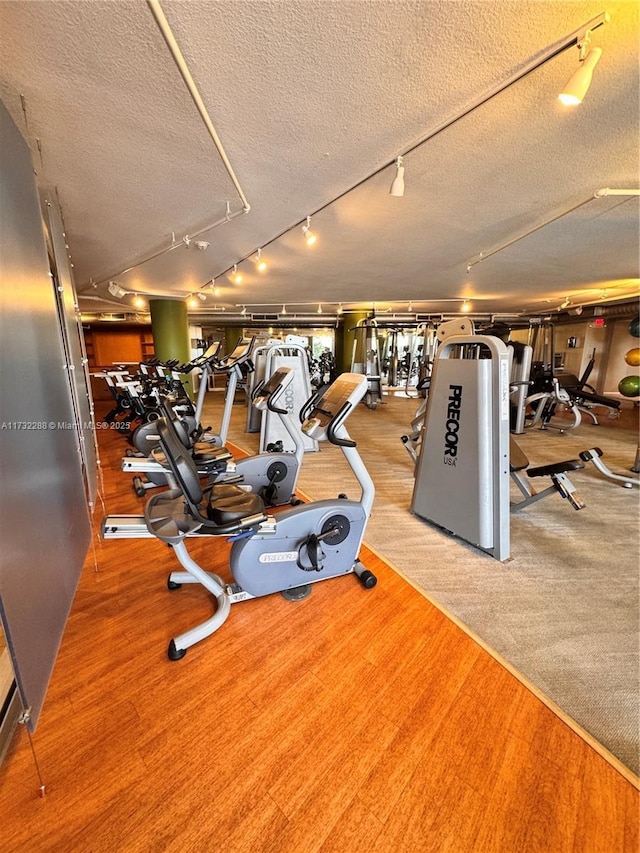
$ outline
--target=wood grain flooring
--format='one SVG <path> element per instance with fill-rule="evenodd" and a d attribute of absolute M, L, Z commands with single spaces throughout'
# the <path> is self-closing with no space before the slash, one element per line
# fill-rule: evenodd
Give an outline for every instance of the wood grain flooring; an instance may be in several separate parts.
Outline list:
<path fill-rule="evenodd" d="M 362 560 L 378 577 L 378 586 L 365 591 L 351 575 L 315 585 L 311 597 L 295 604 L 275 595 L 234 605 L 229 619 L 216 634 L 193 647 L 182 661 L 170 662 L 165 655 L 168 638 L 208 615 L 212 606 L 207 592 L 194 584 L 169 593 L 165 576 L 178 565 L 170 548 L 153 540 L 97 542 L 87 559 L 40 721 L 33 742 L 48 793 L 41 799 L 27 733 L 21 728 L 0 772 L 1 851 L 194 851 L 270 853 L 374 853 L 582 851 L 638 851 L 638 790 L 506 669 L 375 554 L 364 548 Z M 117 463 L 124 445 L 121 436 L 101 434 L 105 505 L 108 512 L 136 512 L 143 507 Z M 227 577 L 227 543 L 209 539 L 189 542 L 191 554 L 206 568 Z"/>

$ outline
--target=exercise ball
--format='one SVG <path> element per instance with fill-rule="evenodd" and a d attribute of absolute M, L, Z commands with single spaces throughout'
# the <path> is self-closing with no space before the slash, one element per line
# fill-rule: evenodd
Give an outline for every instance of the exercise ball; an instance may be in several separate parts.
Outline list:
<path fill-rule="evenodd" d="M 640 337 L 640 314 L 630 322 L 628 329 L 630 334 L 635 337 Z"/>
<path fill-rule="evenodd" d="M 619 392 L 626 397 L 635 397 L 640 396 L 640 376 L 636 375 L 629 375 L 620 380 L 618 387 Z"/>
<path fill-rule="evenodd" d="M 628 365 L 633 366 L 640 366 L 640 348 L 631 348 L 625 355 L 625 361 Z"/>

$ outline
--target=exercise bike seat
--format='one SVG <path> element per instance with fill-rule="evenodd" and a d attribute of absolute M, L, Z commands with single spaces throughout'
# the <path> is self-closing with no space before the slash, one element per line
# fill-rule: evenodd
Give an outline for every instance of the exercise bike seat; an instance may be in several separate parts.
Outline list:
<path fill-rule="evenodd" d="M 228 457 L 222 456 L 209 458 L 204 456 L 199 458 L 193 454 L 191 455 L 202 474 L 206 474 L 225 473 L 228 467 L 228 458 L 233 458 L 230 453 Z M 170 468 L 170 464 L 162 450 L 157 448 L 152 451 L 151 457 L 153 461 L 159 464 L 164 468 Z"/>
<path fill-rule="evenodd" d="M 250 516 L 254 516 L 264 512 L 264 504 L 259 495 L 240 490 L 241 494 L 225 497 L 214 498 L 207 508 L 207 517 L 218 526 L 223 526 L 237 522 Z"/>

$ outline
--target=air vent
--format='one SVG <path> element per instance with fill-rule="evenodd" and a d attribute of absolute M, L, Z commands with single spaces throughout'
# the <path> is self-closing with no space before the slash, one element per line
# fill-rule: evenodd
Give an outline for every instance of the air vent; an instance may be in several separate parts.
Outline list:
<path fill-rule="evenodd" d="M 276 322 L 280 319 L 278 314 L 252 314 L 251 317 L 252 321 L 265 322 Z"/>

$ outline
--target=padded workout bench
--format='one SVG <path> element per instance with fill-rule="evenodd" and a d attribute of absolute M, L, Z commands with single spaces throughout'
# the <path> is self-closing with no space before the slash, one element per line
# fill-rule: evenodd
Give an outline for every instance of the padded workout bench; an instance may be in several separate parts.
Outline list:
<path fill-rule="evenodd" d="M 510 436 L 510 475 L 524 496 L 524 500 L 511 504 L 511 511 L 516 512 L 545 497 L 556 492 L 568 500 L 576 510 L 582 509 L 585 505 L 579 498 L 573 485 L 566 475 L 566 471 L 580 470 L 586 466 L 579 460 L 573 459 L 541 466 L 529 469 L 529 460 L 514 439 Z M 539 492 L 535 492 L 523 475 L 526 470 L 527 477 L 534 478 L 548 475 L 552 481 L 552 485 Z"/>

